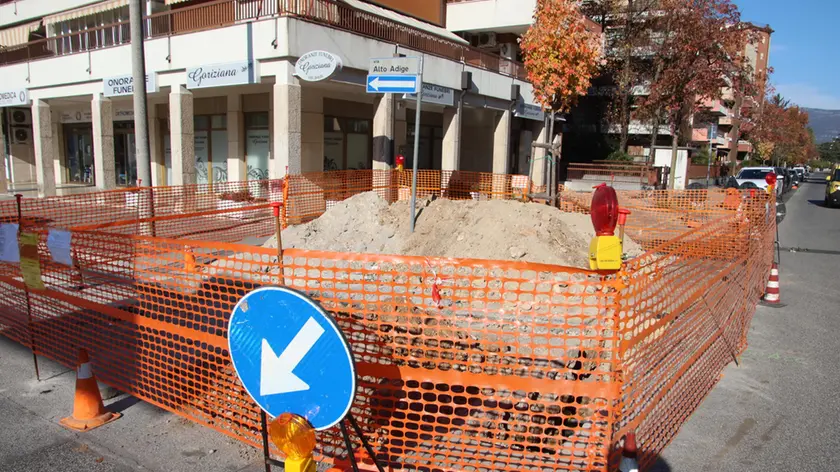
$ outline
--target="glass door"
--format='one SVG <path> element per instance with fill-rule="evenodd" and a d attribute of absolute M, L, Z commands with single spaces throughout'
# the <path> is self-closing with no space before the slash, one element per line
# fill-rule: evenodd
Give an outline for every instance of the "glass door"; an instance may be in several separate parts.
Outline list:
<path fill-rule="evenodd" d="M 133 122 L 119 122 L 114 124 L 115 167 L 117 184 L 119 186 L 137 186 L 136 156 L 136 148 Z"/>
<path fill-rule="evenodd" d="M 88 124 L 82 125 L 65 125 L 64 132 L 66 143 L 65 163 L 66 175 L 66 180 L 69 183 L 86 184 L 93 184 L 95 179 L 93 172 L 94 166 L 93 162 L 92 137 L 92 127 Z"/>

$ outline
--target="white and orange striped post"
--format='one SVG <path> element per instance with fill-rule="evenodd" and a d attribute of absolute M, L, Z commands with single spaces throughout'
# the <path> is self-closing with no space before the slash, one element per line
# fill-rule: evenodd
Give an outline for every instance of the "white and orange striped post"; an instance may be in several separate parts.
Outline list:
<path fill-rule="evenodd" d="M 630 432 L 625 437 L 625 438 L 622 456 L 619 466 L 619 472 L 639 472 L 638 454 L 636 442 L 636 436 L 635 432 Z"/>
<path fill-rule="evenodd" d="M 781 303 L 780 296 L 779 274 L 778 265 L 774 262 L 772 265 L 769 280 L 768 280 L 763 301 L 767 304 L 771 304 L 775 305 Z"/>

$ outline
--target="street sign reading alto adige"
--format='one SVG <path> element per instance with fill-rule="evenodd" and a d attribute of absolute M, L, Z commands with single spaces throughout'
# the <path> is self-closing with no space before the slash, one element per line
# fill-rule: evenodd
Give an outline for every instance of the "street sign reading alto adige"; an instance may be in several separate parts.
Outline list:
<path fill-rule="evenodd" d="M 389 58 L 374 58 L 370 59 L 368 75 L 418 75 L 420 72 L 420 61 L 419 57 L 391 57 Z"/>
<path fill-rule="evenodd" d="M 230 354 L 237 374 L 248 393 L 260 407 L 274 418 L 286 412 L 305 417 L 317 431 L 329 428 L 342 421 L 349 411 L 355 395 L 356 385 L 355 367 L 350 348 L 334 320 L 315 302 L 305 295 L 285 287 L 268 286 L 257 289 L 247 294 L 236 304 L 229 322 L 228 336 Z"/>
<path fill-rule="evenodd" d="M 421 84 L 420 76 L 421 72 L 420 59 L 416 57 L 392 57 L 390 58 L 375 58 L 370 60 L 369 70 L 366 82 L 366 93 L 417 93 Z"/>

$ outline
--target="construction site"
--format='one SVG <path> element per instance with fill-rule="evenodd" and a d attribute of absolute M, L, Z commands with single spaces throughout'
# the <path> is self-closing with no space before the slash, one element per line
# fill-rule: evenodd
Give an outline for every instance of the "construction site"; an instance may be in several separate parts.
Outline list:
<path fill-rule="evenodd" d="M 261 411 L 238 379 L 227 348 L 230 313 L 241 298 L 258 287 L 286 286 L 313 298 L 333 318 L 351 347 L 358 385 L 351 410 L 384 471 L 618 471 L 627 434 L 634 434 L 641 469 L 648 469 L 719 380 L 724 367 L 737 360 L 747 347 L 747 331 L 771 270 L 776 232 L 775 195 L 753 190 L 617 190 L 618 203 L 624 211 L 622 263 L 618 270 L 590 270 L 590 242 L 595 233 L 590 212 L 593 193 L 558 187 L 554 206 L 530 200 L 539 191 L 526 176 L 454 171 L 418 171 L 415 230 L 410 230 L 411 170 L 355 170 L 288 175 L 284 179 L 160 187 L 141 187 L 47 198 L 21 198 L 0 202 L 0 221 L 19 225 L 21 263 L 0 262 L 0 333 L 41 355 L 74 369 L 84 348 L 98 381 L 259 449 L 263 445 Z M 336 426 L 317 433 L 316 460 L 345 471 L 350 453 Z M 70 232 L 70 259 L 51 253 L 53 231 Z"/>

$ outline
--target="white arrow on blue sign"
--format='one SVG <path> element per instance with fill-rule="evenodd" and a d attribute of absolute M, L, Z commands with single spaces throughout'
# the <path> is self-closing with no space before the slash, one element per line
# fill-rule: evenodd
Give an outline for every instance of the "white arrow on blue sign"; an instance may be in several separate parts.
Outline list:
<path fill-rule="evenodd" d="M 261 287 L 245 295 L 235 306 L 229 322 L 229 349 L 234 368 L 247 392 L 261 408 L 274 418 L 287 411 L 305 417 L 317 431 L 329 428 L 342 421 L 349 411 L 355 395 L 356 385 L 355 366 L 350 348 L 336 323 L 317 303 L 299 292 L 283 287 Z"/>
<path fill-rule="evenodd" d="M 417 93 L 420 83 L 418 75 L 367 75 L 367 93 Z"/>

